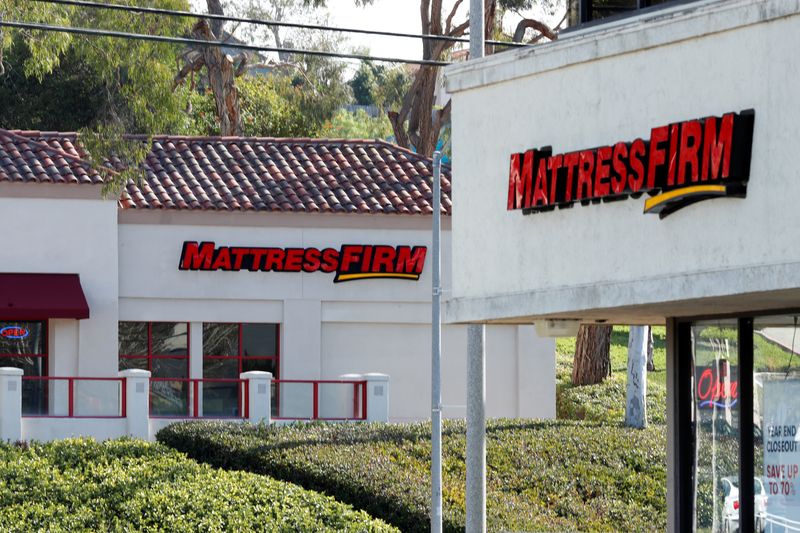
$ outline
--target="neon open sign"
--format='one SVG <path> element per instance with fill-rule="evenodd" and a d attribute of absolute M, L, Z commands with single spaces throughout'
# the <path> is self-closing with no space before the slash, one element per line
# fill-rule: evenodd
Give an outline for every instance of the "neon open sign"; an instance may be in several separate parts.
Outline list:
<path fill-rule="evenodd" d="M 18 326 L 7 326 L 0 329 L 0 337 L 10 339 L 21 339 L 25 338 L 29 336 L 29 330 L 26 328 Z"/>
<path fill-rule="evenodd" d="M 705 368 L 702 372 L 697 382 L 697 396 L 700 408 L 711 408 L 715 407 L 722 408 L 732 407 L 736 405 L 738 401 L 738 380 L 734 379 L 723 380 L 712 368 Z"/>

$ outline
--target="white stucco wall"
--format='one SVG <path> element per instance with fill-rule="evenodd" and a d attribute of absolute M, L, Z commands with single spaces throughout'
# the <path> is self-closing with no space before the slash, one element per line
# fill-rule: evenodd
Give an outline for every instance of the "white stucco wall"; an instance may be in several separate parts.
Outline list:
<path fill-rule="evenodd" d="M 448 69 L 448 89 L 453 95 L 454 196 L 459 199 L 453 215 L 453 297 L 445 312 L 450 321 L 497 320 L 539 316 L 601 318 L 620 322 L 655 321 L 668 315 L 698 314 L 698 304 L 681 307 L 674 302 L 747 293 L 759 293 L 800 287 L 800 248 L 793 245 L 792 230 L 800 225 L 800 182 L 797 178 L 797 140 L 800 136 L 800 108 L 797 104 L 797 88 L 800 83 L 800 2 L 793 0 L 716 0 L 691 4 L 562 37 L 560 41 L 525 51 L 511 52 Z M 718 199 L 697 203 L 663 219 L 642 213 L 644 198 L 527 215 L 506 210 L 509 154 L 548 145 L 560 153 L 649 137 L 651 128 L 678 121 L 750 109 L 756 111 L 750 179 L 746 199 Z M 781 305 L 753 294 L 742 306 Z M 720 299 L 716 312 L 732 304 Z"/>
<path fill-rule="evenodd" d="M 117 215 L 116 203 L 110 200 L 7 197 L 2 196 L 5 189 L 0 190 L 0 228 L 7 237 L 18 237 L 13 243 L 5 246 L 0 254 L 0 271 L 14 273 L 77 273 L 90 310 L 90 318 L 82 320 L 63 319 L 49 321 L 48 343 L 50 375 L 110 376 L 117 373 L 117 318 L 118 310 Z"/>
<path fill-rule="evenodd" d="M 389 229 L 384 222 L 353 227 L 262 227 L 235 225 L 122 223 L 119 227 L 120 257 L 120 320 L 192 321 L 193 376 L 200 377 L 198 332 L 202 322 L 273 322 L 281 324 L 280 379 L 335 379 L 346 373 L 382 372 L 391 375 L 390 419 L 394 420 L 416 420 L 430 417 L 430 249 L 420 281 L 381 279 L 333 283 L 334 274 L 316 273 L 232 272 L 188 272 L 177 269 L 183 241 L 213 241 L 218 245 L 339 248 L 342 244 L 430 245 L 430 230 L 420 223 L 420 229 Z M 555 413 L 555 376 L 554 341 L 536 338 L 526 327 L 500 326 L 488 330 L 487 352 L 491 362 L 487 367 L 488 416 L 554 417 Z M 443 335 L 443 367 L 445 415 L 465 416 L 466 329 L 460 326 L 447 326 Z M 449 231 L 443 235 L 443 286 L 449 291 Z"/>

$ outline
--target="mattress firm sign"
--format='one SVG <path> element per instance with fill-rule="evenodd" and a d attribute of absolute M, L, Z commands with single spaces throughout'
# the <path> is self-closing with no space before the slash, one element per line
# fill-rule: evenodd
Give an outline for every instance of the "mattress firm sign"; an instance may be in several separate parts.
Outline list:
<path fill-rule="evenodd" d="M 185 241 L 183 247 L 178 269 L 185 271 L 215 271 L 308 272 L 335 273 L 333 283 L 372 278 L 386 278 L 418 280 L 423 270 L 427 247 L 421 246 L 355 245 L 342 245 L 339 249 L 259 247 L 217 246 L 212 242 Z"/>
<path fill-rule="evenodd" d="M 576 201 L 585 204 L 649 195 L 644 206 L 644 213 L 658 213 L 662 218 L 683 207 L 702 200 L 718 197 L 745 197 L 749 175 L 754 117 L 754 111 L 748 110 L 738 114 L 730 113 L 721 116 L 686 121 L 653 128 L 649 140 L 637 139 L 631 142 L 619 142 L 595 148 L 554 155 L 551 146 L 511 154 L 508 188 L 507 210 L 522 209 L 524 214 L 572 206 Z"/>

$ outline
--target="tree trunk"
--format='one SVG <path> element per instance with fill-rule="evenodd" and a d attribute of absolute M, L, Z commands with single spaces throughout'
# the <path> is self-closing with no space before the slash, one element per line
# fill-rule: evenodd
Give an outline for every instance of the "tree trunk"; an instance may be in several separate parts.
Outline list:
<path fill-rule="evenodd" d="M 647 325 L 648 332 L 647 355 L 647 371 L 651 372 L 656 370 L 653 357 L 653 353 L 654 343 L 652 327 Z"/>
<path fill-rule="evenodd" d="M 220 47 L 210 46 L 202 46 L 201 51 L 204 64 L 207 70 L 210 85 L 215 101 L 217 115 L 220 121 L 220 135 L 225 136 L 241 136 L 243 132 L 241 120 L 238 89 L 235 85 L 235 72 L 233 60 L 224 53 Z M 205 40 L 215 40 L 206 20 L 200 20 L 193 29 L 192 37 Z"/>
<path fill-rule="evenodd" d="M 600 383 L 610 375 L 611 366 L 610 361 L 610 346 L 612 326 L 608 325 L 581 325 L 578 334 L 572 374 L 572 381 L 574 385 L 580 386 Z"/>
<path fill-rule="evenodd" d="M 647 423 L 646 408 L 647 375 L 646 371 L 647 359 L 647 350 L 650 328 L 646 326 L 631 326 L 628 344 L 625 425 L 629 427 L 645 428 Z"/>

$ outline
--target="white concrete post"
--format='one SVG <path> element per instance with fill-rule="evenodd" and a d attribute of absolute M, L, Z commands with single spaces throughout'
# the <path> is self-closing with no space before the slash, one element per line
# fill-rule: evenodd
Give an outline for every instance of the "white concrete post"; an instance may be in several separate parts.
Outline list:
<path fill-rule="evenodd" d="M 126 379 L 126 389 L 125 393 L 127 428 L 127 435 L 138 438 L 145 439 L 149 439 L 149 389 L 151 372 L 139 369 L 127 369 L 119 372 L 119 376 Z"/>
<path fill-rule="evenodd" d="M 189 325 L 189 379 L 203 379 L 203 322 L 191 322 Z M 203 389 L 204 383 L 200 382 L 196 389 L 193 383 L 190 383 L 190 390 L 189 397 L 190 405 L 196 405 L 199 412 L 194 414 L 194 416 L 203 416 Z M 198 396 L 196 403 L 195 402 L 193 396 L 196 392 Z"/>
<path fill-rule="evenodd" d="M 389 375 L 380 373 L 364 373 L 363 378 L 367 383 L 367 421 L 372 422 L 376 421 L 383 422 L 388 422 L 389 418 L 389 391 L 390 379 Z"/>
<path fill-rule="evenodd" d="M 272 380 L 272 373 L 263 371 L 249 371 L 240 374 L 240 379 L 247 381 L 248 385 L 246 389 L 247 393 L 247 397 L 248 413 L 247 420 L 252 423 L 258 423 L 262 422 L 266 424 L 271 424 L 271 392 L 270 388 Z"/>
<path fill-rule="evenodd" d="M 8 367 L 0 367 L 0 442 L 8 441 L 13 442 L 21 440 L 21 394 L 23 370 L 18 368 Z"/>

